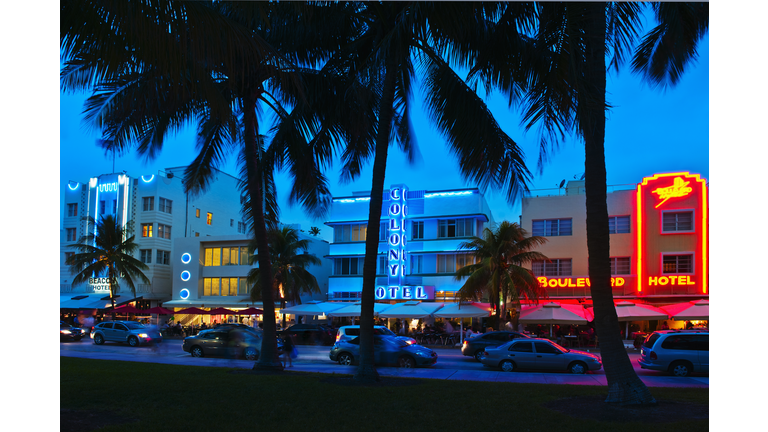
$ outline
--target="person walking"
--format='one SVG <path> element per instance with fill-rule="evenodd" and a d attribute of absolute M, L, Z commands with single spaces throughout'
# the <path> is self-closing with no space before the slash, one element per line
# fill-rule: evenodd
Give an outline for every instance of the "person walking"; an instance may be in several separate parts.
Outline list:
<path fill-rule="evenodd" d="M 292 340 L 290 335 L 286 335 L 283 339 L 283 348 L 281 357 L 281 365 L 285 368 L 287 362 L 288 366 L 286 367 L 293 367 L 292 362 L 292 358 L 294 347 Z"/>

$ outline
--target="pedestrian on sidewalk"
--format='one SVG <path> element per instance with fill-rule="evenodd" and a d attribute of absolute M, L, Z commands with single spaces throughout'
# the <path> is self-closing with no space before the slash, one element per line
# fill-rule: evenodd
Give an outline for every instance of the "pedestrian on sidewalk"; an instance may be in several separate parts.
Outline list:
<path fill-rule="evenodd" d="M 290 335 L 286 335 L 283 339 L 283 348 L 281 358 L 281 365 L 285 368 L 287 362 L 288 366 L 286 367 L 293 367 L 292 362 L 292 356 L 296 354 L 294 354 L 294 347 L 293 342 Z"/>

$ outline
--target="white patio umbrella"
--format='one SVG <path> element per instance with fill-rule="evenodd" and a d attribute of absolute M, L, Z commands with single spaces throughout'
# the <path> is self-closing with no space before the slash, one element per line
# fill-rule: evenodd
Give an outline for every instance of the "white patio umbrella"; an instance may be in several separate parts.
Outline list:
<path fill-rule="evenodd" d="M 520 315 L 519 321 L 525 323 L 550 324 L 550 338 L 552 335 L 552 325 L 557 324 L 561 324 L 582 325 L 593 319 L 592 313 L 580 305 L 570 304 L 563 304 L 556 302 L 550 302 L 548 303 L 539 305 L 523 306 Z"/>
<path fill-rule="evenodd" d="M 709 320 L 709 315 L 708 300 L 702 299 L 703 300 L 698 300 L 675 304 L 661 307 L 669 316 L 672 320 Z"/>
<path fill-rule="evenodd" d="M 363 303 L 358 301 L 347 305 L 326 314 L 332 317 L 360 317 L 361 313 L 361 304 Z M 393 306 L 393 305 L 381 303 L 374 303 L 374 315 L 376 316 L 381 312 Z"/>
<path fill-rule="evenodd" d="M 659 308 L 650 305 L 639 303 L 634 303 L 627 301 L 621 301 L 615 304 L 615 308 L 618 316 L 618 321 L 622 322 L 626 322 L 625 334 L 625 338 L 629 338 L 628 326 L 630 321 L 664 320 L 669 319 L 667 312 Z M 594 316 L 593 308 L 589 307 L 588 311 Z"/>
<path fill-rule="evenodd" d="M 280 314 L 287 315 L 289 314 L 294 315 L 323 315 L 341 308 L 346 305 L 343 303 L 333 303 L 318 301 L 309 301 L 305 303 L 285 308 L 280 311 Z"/>
<path fill-rule="evenodd" d="M 427 303 L 416 301 L 409 301 L 396 304 L 379 313 L 379 316 L 383 318 L 404 318 L 413 319 L 424 318 L 432 314 L 437 310 L 443 307 L 443 303 Z"/>
<path fill-rule="evenodd" d="M 434 312 L 433 316 L 444 318 L 477 318 L 489 315 L 489 308 L 478 307 L 474 302 L 464 302 L 444 306 L 444 307 Z M 460 343 L 463 343 L 463 321 L 460 321 Z"/>

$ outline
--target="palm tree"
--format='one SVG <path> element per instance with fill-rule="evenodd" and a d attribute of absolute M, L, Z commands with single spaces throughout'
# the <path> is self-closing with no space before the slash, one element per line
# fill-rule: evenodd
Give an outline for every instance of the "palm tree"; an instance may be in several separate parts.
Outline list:
<path fill-rule="evenodd" d="M 390 141 L 395 141 L 412 161 L 416 154 L 416 143 L 411 131 L 409 116 L 415 70 L 418 64 L 426 74 L 424 82 L 427 105 L 433 120 L 446 137 L 450 150 L 459 158 L 462 174 L 484 188 L 489 186 L 504 190 L 509 200 L 514 200 L 526 187 L 530 174 L 525 166 L 523 153 L 518 146 L 500 127 L 481 98 L 454 72 L 444 57 L 443 34 L 457 34 L 463 31 L 476 31 L 475 23 L 488 9 L 499 8 L 495 5 L 463 3 L 448 9 L 442 4 L 415 2 L 361 2 L 354 13 L 361 25 L 353 40 L 339 49 L 334 58 L 350 67 L 353 74 L 376 89 L 378 118 L 372 128 L 376 144 L 348 144 L 343 155 L 342 180 L 350 180 L 358 176 L 362 165 L 373 156 L 372 181 L 369 205 L 368 229 L 365 247 L 361 304 L 360 362 L 354 379 L 365 381 L 378 381 L 379 377 L 373 363 L 373 338 L 375 287 L 379 231 L 387 158 Z"/>
<path fill-rule="evenodd" d="M 286 300 L 290 301 L 295 304 L 301 304 L 301 294 L 321 293 L 316 278 L 306 268 L 310 265 L 322 265 L 321 260 L 314 255 L 306 252 L 309 247 L 309 240 L 300 240 L 298 231 L 289 227 L 284 227 L 280 229 L 272 228 L 268 231 L 270 254 L 274 274 L 272 288 L 275 296 L 281 300 L 281 308 L 285 308 Z M 261 273 L 259 268 L 253 268 L 248 275 L 248 285 L 254 287 L 250 292 L 250 301 L 260 301 L 263 290 L 261 283 Z M 252 241 L 249 247 L 253 251 L 257 246 L 256 241 Z"/>
<path fill-rule="evenodd" d="M 501 320 L 505 316 L 502 309 L 507 303 L 507 299 L 517 306 L 520 302 L 520 297 L 537 302 L 539 298 L 546 297 L 546 290 L 540 287 L 532 272 L 523 266 L 535 260 L 547 260 L 546 256 L 533 250 L 538 246 L 547 242 L 546 238 L 538 236 L 528 236 L 528 232 L 516 223 L 504 221 L 493 229 L 484 228 L 482 238 L 474 237 L 469 241 L 460 243 L 458 250 L 471 250 L 477 262 L 456 270 L 455 280 L 467 279 L 459 292 L 460 300 L 479 299 L 486 295 L 495 306 L 498 329 L 502 329 Z"/>
<path fill-rule="evenodd" d="M 310 235 L 317 237 L 320 233 L 320 228 L 316 227 L 312 226 L 309 231 Z"/>
<path fill-rule="evenodd" d="M 65 263 L 74 277 L 72 282 L 73 286 L 87 282 L 90 277 L 106 276 L 109 286 L 111 306 L 115 309 L 115 298 L 120 289 L 121 279 L 131 291 L 134 297 L 136 296 L 135 279 L 147 284 L 152 282 L 141 272 L 149 267 L 133 256 L 139 246 L 134 242 L 135 238 L 132 234 L 132 225 L 130 221 L 124 228 L 113 215 L 104 215 L 97 222 L 91 217 L 84 218 L 88 226 L 93 226 L 95 231 L 80 237 L 77 243 L 70 246 L 76 253 L 69 257 Z M 113 311 L 113 320 L 115 315 Z"/>
<path fill-rule="evenodd" d="M 103 131 L 105 148 L 126 151 L 135 141 L 139 154 L 151 159 L 160 152 L 165 137 L 174 133 L 189 121 L 198 123 L 198 157 L 185 169 L 184 187 L 193 193 L 204 191 L 229 153 L 237 151 L 242 170 L 245 217 L 250 220 L 258 246 L 261 277 L 272 280 L 267 231 L 268 221 L 277 219 L 272 178 L 272 167 L 289 169 L 295 180 L 289 198 L 320 214 L 331 200 L 321 169 L 339 136 L 354 140 L 365 135 L 346 133 L 338 124 L 358 119 L 371 110 L 356 109 L 357 116 L 341 116 L 343 103 L 323 110 L 323 101 L 332 100 L 319 91 L 341 94 L 336 87 L 347 83 L 335 70 L 321 70 L 315 76 L 297 66 L 298 62 L 311 65 L 323 61 L 323 48 L 344 39 L 343 17 L 331 6 L 318 9 L 314 21 L 328 25 L 324 31 L 300 24 L 288 11 L 294 5 L 267 3 L 131 2 L 130 6 L 121 1 L 62 2 L 62 52 L 66 61 L 62 73 L 62 89 L 95 89 L 86 104 L 86 118 Z M 265 314 L 263 353 L 255 367 L 279 369 L 276 346 L 273 291 L 265 283 L 261 297 Z M 264 105 L 278 115 L 274 146 L 266 149 L 260 135 L 258 115 Z"/>
<path fill-rule="evenodd" d="M 505 91 L 512 101 L 521 103 L 525 110 L 526 129 L 541 123 L 543 135 L 540 163 L 545 161 L 548 147 L 556 145 L 566 131 L 575 131 L 585 143 L 585 180 L 588 262 L 596 330 L 601 342 L 601 355 L 605 367 L 608 390 L 607 402 L 626 404 L 652 404 L 656 401 L 634 371 L 616 328 L 618 324 L 610 283 L 609 240 L 605 157 L 606 87 L 606 54 L 611 54 L 610 66 L 617 71 L 632 48 L 641 28 L 641 4 L 629 2 L 599 3 L 564 3 L 544 2 L 535 6 L 515 5 L 511 7 L 526 9 L 526 13 L 507 14 L 490 33 L 495 41 L 492 52 L 478 47 L 468 58 L 483 59 L 475 65 L 473 72 Z M 645 35 L 635 50 L 632 61 L 633 70 L 653 85 L 664 87 L 678 82 L 687 65 L 697 58 L 696 45 L 708 30 L 708 3 L 672 3 L 649 4 L 658 24 Z M 529 31 L 533 15 L 536 31 Z M 524 17 L 524 22 L 516 22 L 514 17 Z"/>

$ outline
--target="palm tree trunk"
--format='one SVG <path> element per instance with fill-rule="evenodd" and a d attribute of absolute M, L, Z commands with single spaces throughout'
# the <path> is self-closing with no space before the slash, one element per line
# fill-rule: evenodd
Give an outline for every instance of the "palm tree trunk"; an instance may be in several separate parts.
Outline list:
<path fill-rule="evenodd" d="M 262 166 L 256 137 L 258 125 L 255 111 L 256 99 L 254 95 L 248 94 L 244 99 L 244 141 L 247 169 L 247 186 L 250 197 L 250 202 L 253 219 L 253 228 L 257 243 L 258 255 L 258 261 L 261 279 L 263 319 L 263 333 L 262 348 L 258 362 L 254 365 L 253 369 L 282 369 L 281 364 L 278 359 L 276 336 L 276 330 L 271 260 L 269 250 L 263 204 Z"/>
<path fill-rule="evenodd" d="M 109 286 L 110 294 L 110 299 L 112 310 L 111 316 L 113 321 L 117 320 L 116 319 L 116 313 L 114 312 L 115 308 L 115 298 L 116 296 L 114 282 L 114 270 L 112 266 L 109 266 L 108 275 Z"/>
<path fill-rule="evenodd" d="M 590 3 L 586 6 L 590 22 L 585 29 L 586 67 L 584 71 L 586 86 L 579 91 L 580 126 L 583 132 L 585 144 L 585 170 L 586 218 L 589 274 L 595 317 L 594 322 L 600 341 L 600 348 L 608 386 L 608 396 L 605 402 L 618 403 L 623 405 L 640 404 L 654 404 L 655 400 L 646 386 L 636 375 L 625 349 L 619 331 L 619 325 L 610 284 L 610 242 L 607 205 L 607 186 L 604 148 L 605 128 L 605 96 L 606 78 L 605 55 L 606 27 L 606 3 Z"/>
<path fill-rule="evenodd" d="M 382 97 L 380 104 L 378 128 L 372 177 L 371 198 L 369 204 L 369 213 L 364 261 L 360 324 L 360 359 L 358 368 L 354 378 L 359 381 L 379 381 L 380 377 L 374 365 L 373 333 L 376 271 L 382 203 L 390 133 L 393 114 L 396 66 L 393 58 L 390 54 L 387 59 Z"/>

